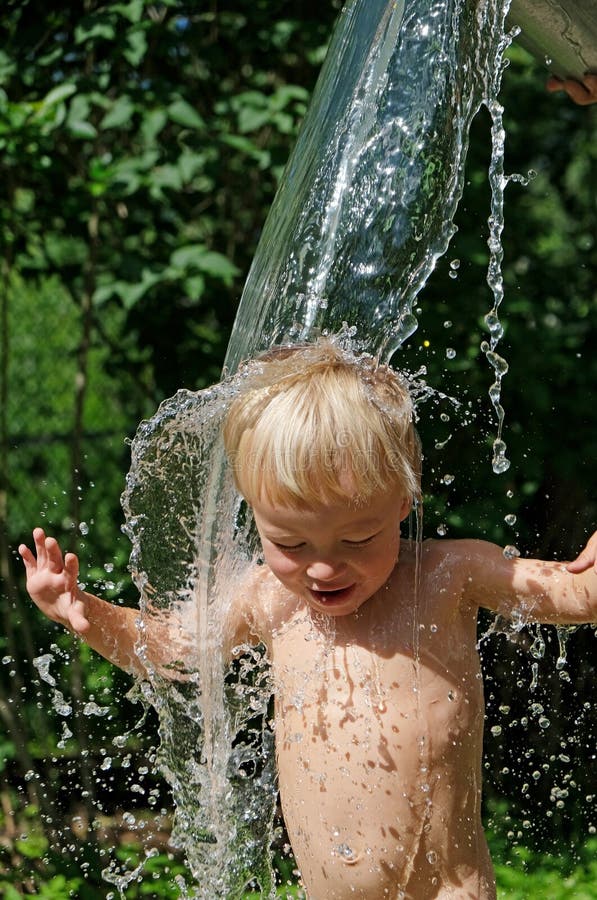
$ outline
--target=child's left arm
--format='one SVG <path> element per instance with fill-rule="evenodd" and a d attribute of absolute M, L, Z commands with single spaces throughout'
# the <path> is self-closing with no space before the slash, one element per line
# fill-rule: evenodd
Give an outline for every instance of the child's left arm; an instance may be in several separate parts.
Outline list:
<path fill-rule="evenodd" d="M 468 585 L 464 592 L 479 605 L 512 619 L 558 625 L 593 623 L 597 621 L 597 533 L 595 533 L 577 559 L 570 563 L 506 557 L 501 547 L 481 541 L 466 542 L 466 568 L 468 572 Z"/>

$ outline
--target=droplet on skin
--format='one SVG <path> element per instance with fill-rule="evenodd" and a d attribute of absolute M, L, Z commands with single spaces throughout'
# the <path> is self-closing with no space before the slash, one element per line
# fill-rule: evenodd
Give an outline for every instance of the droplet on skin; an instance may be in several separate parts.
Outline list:
<path fill-rule="evenodd" d="M 505 559 L 511 560 L 520 557 L 520 552 L 515 546 L 511 545 L 507 545 L 503 550 L 503 555 Z"/>

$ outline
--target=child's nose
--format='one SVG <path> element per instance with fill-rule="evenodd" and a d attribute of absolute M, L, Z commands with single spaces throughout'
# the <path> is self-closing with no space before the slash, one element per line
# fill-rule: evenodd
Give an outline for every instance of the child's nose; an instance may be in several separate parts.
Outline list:
<path fill-rule="evenodd" d="M 330 581 L 338 577 L 345 568 L 345 564 L 339 560 L 318 560 L 310 563 L 306 570 L 307 576 L 317 581 Z"/>

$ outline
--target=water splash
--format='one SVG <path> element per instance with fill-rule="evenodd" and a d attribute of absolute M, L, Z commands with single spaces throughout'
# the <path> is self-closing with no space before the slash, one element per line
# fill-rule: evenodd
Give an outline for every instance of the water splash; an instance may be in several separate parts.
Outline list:
<path fill-rule="evenodd" d="M 508 3 L 498 0 L 409 0 L 353 0 L 342 12 L 307 118 L 273 206 L 246 285 L 226 360 L 227 371 L 234 374 L 240 362 L 277 342 L 310 339 L 320 333 L 342 333 L 348 344 L 388 360 L 418 327 L 412 304 L 454 233 L 453 217 L 462 191 L 469 124 L 482 103 L 495 106 L 504 46 L 503 23 Z M 142 599 L 137 652 L 149 671 L 139 694 L 156 707 L 160 718 L 160 766 L 171 785 L 177 810 L 173 840 L 185 849 L 201 898 L 236 896 L 253 879 L 266 897 L 276 895 L 269 853 L 276 794 L 273 736 L 269 712 L 271 685 L 268 664 L 260 648 L 246 648 L 230 670 L 224 654 L 227 615 L 242 577 L 256 556 L 252 516 L 236 496 L 223 456 L 220 425 L 239 384 L 233 378 L 197 395 L 183 390 L 162 405 L 153 419 L 141 424 L 132 446 L 132 462 L 123 499 L 127 533 L 132 540 L 131 570 Z M 156 665 L 150 643 L 156 633 L 172 651 L 171 659 Z M 491 212 L 499 229 L 500 197 Z"/>

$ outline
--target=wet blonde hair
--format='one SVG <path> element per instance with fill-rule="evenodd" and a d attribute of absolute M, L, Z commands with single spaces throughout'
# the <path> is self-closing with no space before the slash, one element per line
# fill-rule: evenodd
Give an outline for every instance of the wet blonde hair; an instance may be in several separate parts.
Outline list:
<path fill-rule="evenodd" d="M 373 494 L 401 489 L 405 498 L 420 499 L 421 451 L 414 423 L 414 409 L 407 385 L 393 370 L 367 355 L 357 356 L 324 339 L 314 344 L 276 348 L 243 366 L 237 377 L 240 392 L 230 406 L 224 425 L 224 443 L 237 488 L 250 505 L 262 499 L 273 504 L 294 508 L 309 508 L 325 502 L 366 502 Z"/>

